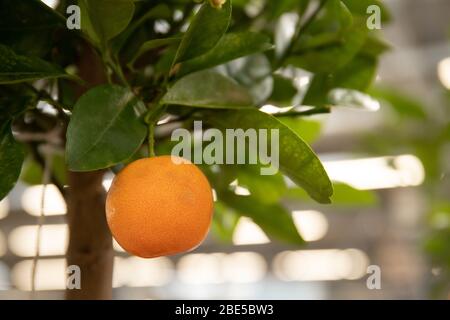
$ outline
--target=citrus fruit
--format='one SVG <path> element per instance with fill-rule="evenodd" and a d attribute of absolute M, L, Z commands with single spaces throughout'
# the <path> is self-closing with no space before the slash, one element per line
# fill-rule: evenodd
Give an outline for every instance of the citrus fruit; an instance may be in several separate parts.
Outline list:
<path fill-rule="evenodd" d="M 212 190 L 207 179 L 198 167 L 184 159 L 170 156 L 160 156 L 135 161 L 125 167 L 114 179 L 106 199 L 106 215 L 108 224 L 115 239 L 126 251 L 140 257 L 149 258 L 174 254 L 189 251 L 195 248 L 203 241 L 207 234 L 210 226 L 213 209 L 213 201 Z"/>

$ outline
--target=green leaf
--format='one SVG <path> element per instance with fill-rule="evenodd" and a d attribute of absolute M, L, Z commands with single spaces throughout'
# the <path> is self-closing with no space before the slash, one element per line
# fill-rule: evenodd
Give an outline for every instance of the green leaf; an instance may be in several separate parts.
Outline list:
<path fill-rule="evenodd" d="M 35 161 L 31 157 L 30 159 L 25 160 L 20 178 L 20 180 L 30 185 L 42 184 L 43 179 L 43 170 L 41 166 Z M 61 185 L 67 185 L 67 171 L 64 156 L 59 154 L 54 154 L 51 161 L 52 165 L 51 171 L 57 182 Z"/>
<path fill-rule="evenodd" d="M 230 62 L 225 65 L 221 66 L 219 70 L 223 70 L 223 73 L 229 77 L 235 80 L 243 87 L 245 87 L 252 96 L 255 105 L 259 105 L 264 104 L 271 94 L 273 90 L 273 86 L 272 67 L 267 57 L 263 54 L 252 54 L 254 55 L 244 57 Z"/>
<path fill-rule="evenodd" d="M 278 119 L 293 131 L 299 136 L 306 142 L 310 144 L 314 142 L 319 138 L 321 131 L 321 123 L 317 121 L 310 120 L 306 120 L 302 117 L 295 117 L 297 118 L 289 117 L 282 117 Z"/>
<path fill-rule="evenodd" d="M 330 104 L 331 102 L 328 98 L 330 91 L 335 88 L 341 88 L 352 89 L 365 92 L 375 78 L 377 65 L 377 59 L 361 54 L 359 54 L 346 65 L 332 74 L 316 74 L 313 78 L 306 94 L 302 102 L 303 105 L 320 106 Z"/>
<path fill-rule="evenodd" d="M 214 205 L 214 213 L 211 228 L 214 234 L 219 237 L 219 239 L 227 243 L 231 243 L 233 238 L 234 232 L 239 221 L 240 217 L 235 212 L 220 201 L 216 201 Z"/>
<path fill-rule="evenodd" d="M 279 150 L 280 170 L 297 184 L 304 188 L 312 198 L 321 203 L 329 203 L 333 190 L 332 185 L 325 171 L 321 162 L 312 150 L 299 136 L 277 119 L 272 116 L 255 109 L 243 109 L 238 112 L 232 111 L 211 111 L 206 114 L 207 121 L 216 126 L 223 129 L 236 128 L 240 128 L 244 130 L 253 129 L 267 129 L 269 142 L 270 140 L 270 130 L 275 129 L 279 130 Z"/>
<path fill-rule="evenodd" d="M 298 9 L 302 12 L 305 10 L 309 3 L 309 0 L 277 0 L 275 1 L 268 1 L 267 4 L 267 12 L 270 18 L 274 19 L 280 16 L 284 13 Z"/>
<path fill-rule="evenodd" d="M 186 76 L 181 79 L 172 86 L 163 98 L 161 102 L 165 104 L 174 105 L 180 105 L 204 108 L 219 108 L 223 109 L 230 108 L 245 108 L 253 105 L 252 99 L 246 90 L 227 77 L 212 71 L 203 71 Z"/>
<path fill-rule="evenodd" d="M 222 170 L 219 174 L 219 178 L 223 180 L 224 174 L 227 178 L 232 177 L 232 181 L 237 180 L 239 186 L 247 188 L 250 192 L 252 196 L 262 203 L 278 203 L 287 189 L 283 176 L 279 173 L 274 175 L 269 175 L 265 176 L 261 175 L 261 165 L 221 165 Z"/>
<path fill-rule="evenodd" d="M 107 41 L 121 33 L 129 24 L 133 16 L 135 8 L 134 1 L 132 0 L 79 0 L 79 4 L 81 11 L 81 25 L 82 29 L 90 38 L 93 42 L 102 48 L 104 48 Z"/>
<path fill-rule="evenodd" d="M 19 55 L 14 52 L 11 48 L 0 44 L 0 84 L 16 83 L 43 79 L 65 77 L 70 77 L 60 68 L 36 57 Z"/>
<path fill-rule="evenodd" d="M 212 7 L 208 4 L 204 4 L 194 18 L 184 36 L 177 53 L 174 62 L 174 64 L 195 58 L 204 54 L 215 47 L 227 30 L 230 23 L 232 8 L 231 0 L 228 0 L 221 10 Z"/>
<path fill-rule="evenodd" d="M 379 110 L 380 106 L 379 102 L 367 94 L 361 92 L 356 90 L 337 88 L 330 91 L 329 95 L 329 99 L 332 105 L 338 107 L 345 107 L 375 112 Z"/>
<path fill-rule="evenodd" d="M 19 177 L 24 159 L 24 151 L 21 145 L 13 137 L 10 127 L 10 123 L 4 123 L 0 128 L 0 201 L 4 198 L 15 185 Z"/>
<path fill-rule="evenodd" d="M 292 79 L 284 77 L 280 75 L 275 74 L 273 77 L 274 82 L 273 83 L 273 90 L 268 102 L 274 104 L 278 106 L 292 106 L 294 97 L 298 94 L 298 89 L 296 88 Z"/>
<path fill-rule="evenodd" d="M 67 144 L 66 157 L 70 171 L 91 171 L 106 168 L 126 160 L 134 154 L 146 138 L 147 129 L 140 117 L 146 110 L 145 106 L 129 89 L 114 85 L 104 85 L 92 89 L 81 97 L 76 104 L 67 131 Z"/>
<path fill-rule="evenodd" d="M 48 53 L 52 45 L 52 37 L 56 29 L 65 27 L 65 21 L 64 17 L 44 4 L 42 1 L 38 0 L 16 1 L 18 0 L 2 0 L 0 3 L 0 43 L 11 47 L 15 52 L 32 56 L 43 56 Z"/>
<path fill-rule="evenodd" d="M 271 49 L 272 45 L 269 38 L 263 34 L 248 32 L 243 32 L 239 33 L 232 33 L 224 35 L 217 45 L 214 48 L 203 55 L 183 63 L 178 74 L 181 76 L 197 71 L 210 68 L 230 61 L 235 59 Z"/>
<path fill-rule="evenodd" d="M 172 15 L 172 12 L 169 7 L 165 4 L 159 4 L 149 10 L 139 18 L 134 20 L 125 30 L 112 40 L 111 44 L 111 48 L 114 55 L 117 55 L 134 34 L 142 25 L 149 20 L 158 18 L 163 19 L 170 19 Z"/>
<path fill-rule="evenodd" d="M 331 73 L 349 63 L 362 47 L 365 41 L 367 34 L 366 28 L 360 23 L 355 23 L 351 28 L 347 28 L 339 31 L 339 43 L 316 48 L 310 50 L 304 51 L 304 48 L 298 48 L 298 54 L 294 53 L 288 60 L 287 63 L 306 70 L 316 73 Z"/>
<path fill-rule="evenodd" d="M 24 113 L 27 109 L 33 107 L 37 104 L 38 100 L 37 93 L 33 90 L 24 84 L 14 84 L 12 85 L 4 85 L 0 86 L 0 126 L 10 121 Z"/>
<path fill-rule="evenodd" d="M 239 214 L 251 218 L 256 223 L 270 236 L 274 238 L 285 242 L 299 245 L 304 244 L 304 241 L 300 235 L 289 212 L 282 206 L 278 204 L 259 203 L 253 196 L 239 196 L 235 195 L 230 192 L 223 192 L 219 194 L 219 198 L 231 208 L 235 210 Z"/>
<path fill-rule="evenodd" d="M 387 51 L 391 49 L 392 45 L 385 41 L 385 40 L 378 37 L 373 34 L 369 34 L 362 48 L 361 47 L 360 55 L 365 55 L 363 56 L 369 57 L 376 58 Z"/>
<path fill-rule="evenodd" d="M 373 191 L 363 190 L 358 190 L 351 187 L 345 184 L 335 183 L 333 185 L 334 189 L 334 193 L 332 197 L 331 196 L 333 206 L 348 207 L 368 207 L 375 206 L 379 201 L 377 196 Z M 298 200 L 303 203 L 307 203 L 311 202 L 310 199 L 305 191 L 299 188 L 289 188 L 285 194 L 285 198 L 291 200 Z"/>
<path fill-rule="evenodd" d="M 410 118 L 422 120 L 428 116 L 425 111 L 426 107 L 419 102 L 415 100 L 408 96 L 394 90 L 387 88 L 374 87 L 370 90 L 370 94 L 375 97 L 381 100 L 388 102 L 394 111 L 401 116 L 405 116 Z"/>
<path fill-rule="evenodd" d="M 131 60 L 129 64 L 133 65 L 138 58 L 143 54 L 153 49 L 173 44 L 178 44 L 181 40 L 181 38 L 164 38 L 162 39 L 155 39 L 147 41 L 141 45 L 141 46 Z"/>

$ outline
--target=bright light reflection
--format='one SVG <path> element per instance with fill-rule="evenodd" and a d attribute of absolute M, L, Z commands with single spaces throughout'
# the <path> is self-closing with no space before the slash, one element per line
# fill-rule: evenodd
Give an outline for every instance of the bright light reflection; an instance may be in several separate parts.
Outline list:
<path fill-rule="evenodd" d="M 174 272 L 174 266 L 170 259 L 164 257 L 153 259 L 144 259 L 136 257 L 131 257 L 129 258 L 116 258 L 114 267 L 113 286 L 116 287 L 126 286 L 133 287 L 160 286 L 166 285 L 172 280 Z"/>
<path fill-rule="evenodd" d="M 67 225 L 63 224 L 58 225 L 43 225 L 41 230 L 40 253 L 41 256 L 47 256 L 64 255 L 66 251 L 68 240 L 68 230 Z M 36 245 L 36 239 L 38 227 L 34 225 L 22 226 L 18 227 L 11 232 L 8 240 L 10 249 L 15 255 L 25 257 L 31 257 L 35 255 Z"/>
<path fill-rule="evenodd" d="M 66 264 L 65 259 L 47 259 L 43 260 L 39 260 L 36 269 L 36 290 L 63 290 L 66 286 Z M 31 280 L 33 260 L 31 259 L 19 262 L 12 268 L 11 276 L 13 284 L 20 290 L 27 291 L 31 291 Z"/>
<path fill-rule="evenodd" d="M 362 251 L 355 249 L 340 250 L 334 249 L 329 249 L 325 250 L 314 250 L 286 251 L 277 255 L 274 260 L 274 272 L 279 279 L 286 281 L 328 281 L 350 279 L 358 279 L 364 276 L 369 262 L 367 255 Z"/>
<path fill-rule="evenodd" d="M 225 254 L 221 253 L 215 253 L 213 254 L 190 254 L 181 258 L 178 264 L 178 276 L 181 281 L 188 284 L 217 284 L 222 283 L 225 281 L 223 273 L 221 271 L 222 261 Z"/>
<path fill-rule="evenodd" d="M 45 190 L 44 215 L 47 216 L 63 215 L 67 213 L 67 207 L 64 199 L 58 189 L 55 185 L 50 184 L 46 186 Z M 44 185 L 35 185 L 27 188 L 23 194 L 21 200 L 22 206 L 25 211 L 31 215 L 36 216 L 40 216 L 41 212 L 41 204 Z"/>
<path fill-rule="evenodd" d="M 440 62 L 438 65 L 438 76 L 442 84 L 448 89 L 450 89 L 450 57 L 448 57 Z"/>
<path fill-rule="evenodd" d="M 316 241 L 322 239 L 326 234 L 328 230 L 328 222 L 324 214 L 317 211 L 310 210 L 308 211 L 294 211 L 293 216 L 294 222 L 300 234 L 306 242 Z"/>
<path fill-rule="evenodd" d="M 4 256 L 6 254 L 7 248 L 6 239 L 4 234 L 1 230 L 0 232 L 0 257 Z"/>
<path fill-rule="evenodd" d="M 421 185 L 425 178 L 425 173 L 424 168 L 420 160 L 416 157 L 412 155 L 403 155 L 395 157 L 386 157 L 359 159 L 352 160 L 324 161 L 324 166 L 331 179 L 337 182 L 345 183 L 357 189 L 364 190 L 370 190 L 401 187 L 416 186 Z"/>
<path fill-rule="evenodd" d="M 238 252 L 227 255 L 224 262 L 224 277 L 228 282 L 235 283 L 252 283 L 260 281 L 264 278 L 267 271 L 267 265 L 264 257 L 260 254 L 253 252 Z"/>
<path fill-rule="evenodd" d="M 249 218 L 245 217 L 241 217 L 235 230 L 233 236 L 233 243 L 236 245 L 241 245 L 262 244 L 269 243 L 270 241 L 269 239 L 262 229 Z"/>
<path fill-rule="evenodd" d="M 238 252 L 229 254 L 220 253 L 202 254 L 190 254 L 181 258 L 178 264 L 178 275 L 181 281 L 188 284 L 218 284 L 227 282 L 230 283 L 252 283 L 260 281 L 264 278 L 267 272 L 267 264 L 264 258 L 261 254 L 254 252 Z"/>
<path fill-rule="evenodd" d="M 10 208 L 9 203 L 9 202 L 8 198 L 4 198 L 4 199 L 0 201 L 0 219 L 1 219 L 5 218 L 8 214 Z"/>
<path fill-rule="evenodd" d="M 40 0 L 48 6 L 52 8 L 56 8 L 59 3 L 59 0 Z"/>

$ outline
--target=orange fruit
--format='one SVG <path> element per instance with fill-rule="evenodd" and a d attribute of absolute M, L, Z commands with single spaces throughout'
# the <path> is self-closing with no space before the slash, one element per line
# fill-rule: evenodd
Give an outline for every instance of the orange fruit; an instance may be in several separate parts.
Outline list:
<path fill-rule="evenodd" d="M 168 156 L 160 156 L 135 161 L 125 167 L 114 179 L 106 199 L 106 215 L 108 224 L 114 238 L 125 250 L 134 255 L 147 258 L 170 255 L 195 249 L 206 237 L 211 223 L 213 208 L 213 201 L 212 190 L 207 179 L 198 167 L 184 159 Z"/>

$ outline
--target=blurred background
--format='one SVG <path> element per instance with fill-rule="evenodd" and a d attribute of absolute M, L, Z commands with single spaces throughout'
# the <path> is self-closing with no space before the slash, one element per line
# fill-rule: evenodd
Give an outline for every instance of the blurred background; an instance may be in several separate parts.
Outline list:
<path fill-rule="evenodd" d="M 386 0 L 393 18 L 390 24 L 383 25 L 382 32 L 393 48 L 382 57 L 376 83 L 370 94 L 380 102 L 372 112 L 348 108 L 335 108 L 331 114 L 309 118 L 307 128 L 311 139 L 332 180 L 352 187 L 340 185 L 335 204 L 326 206 L 286 198 L 285 204 L 292 212 L 301 234 L 309 243 L 302 248 L 288 246 L 270 241 L 261 229 L 249 219 L 241 217 L 232 237 L 232 244 L 223 242 L 212 235 L 194 252 L 173 257 L 147 260 L 129 256 L 115 243 L 116 261 L 114 273 L 114 297 L 121 299 L 387 299 L 450 298 L 450 185 L 449 180 L 450 160 L 450 96 L 447 91 L 450 87 L 450 0 Z M 66 209 L 63 199 L 55 187 L 49 185 L 46 190 L 45 214 L 40 245 L 41 256 L 37 265 L 37 292 L 31 294 L 31 276 L 43 187 L 20 182 L 9 196 L 0 203 L 0 299 L 61 299 L 64 295 L 66 273 L 64 255 L 67 244 Z M 368 267 L 374 265 L 381 269 L 381 290 L 367 288 Z M 235 191 L 244 194 L 249 190 L 237 186 Z M 104 180 L 105 190 L 109 187 L 112 177 Z M 46 0 L 47 5 L 54 6 L 57 1 Z M 308 85 L 307 77 L 299 82 Z"/>

